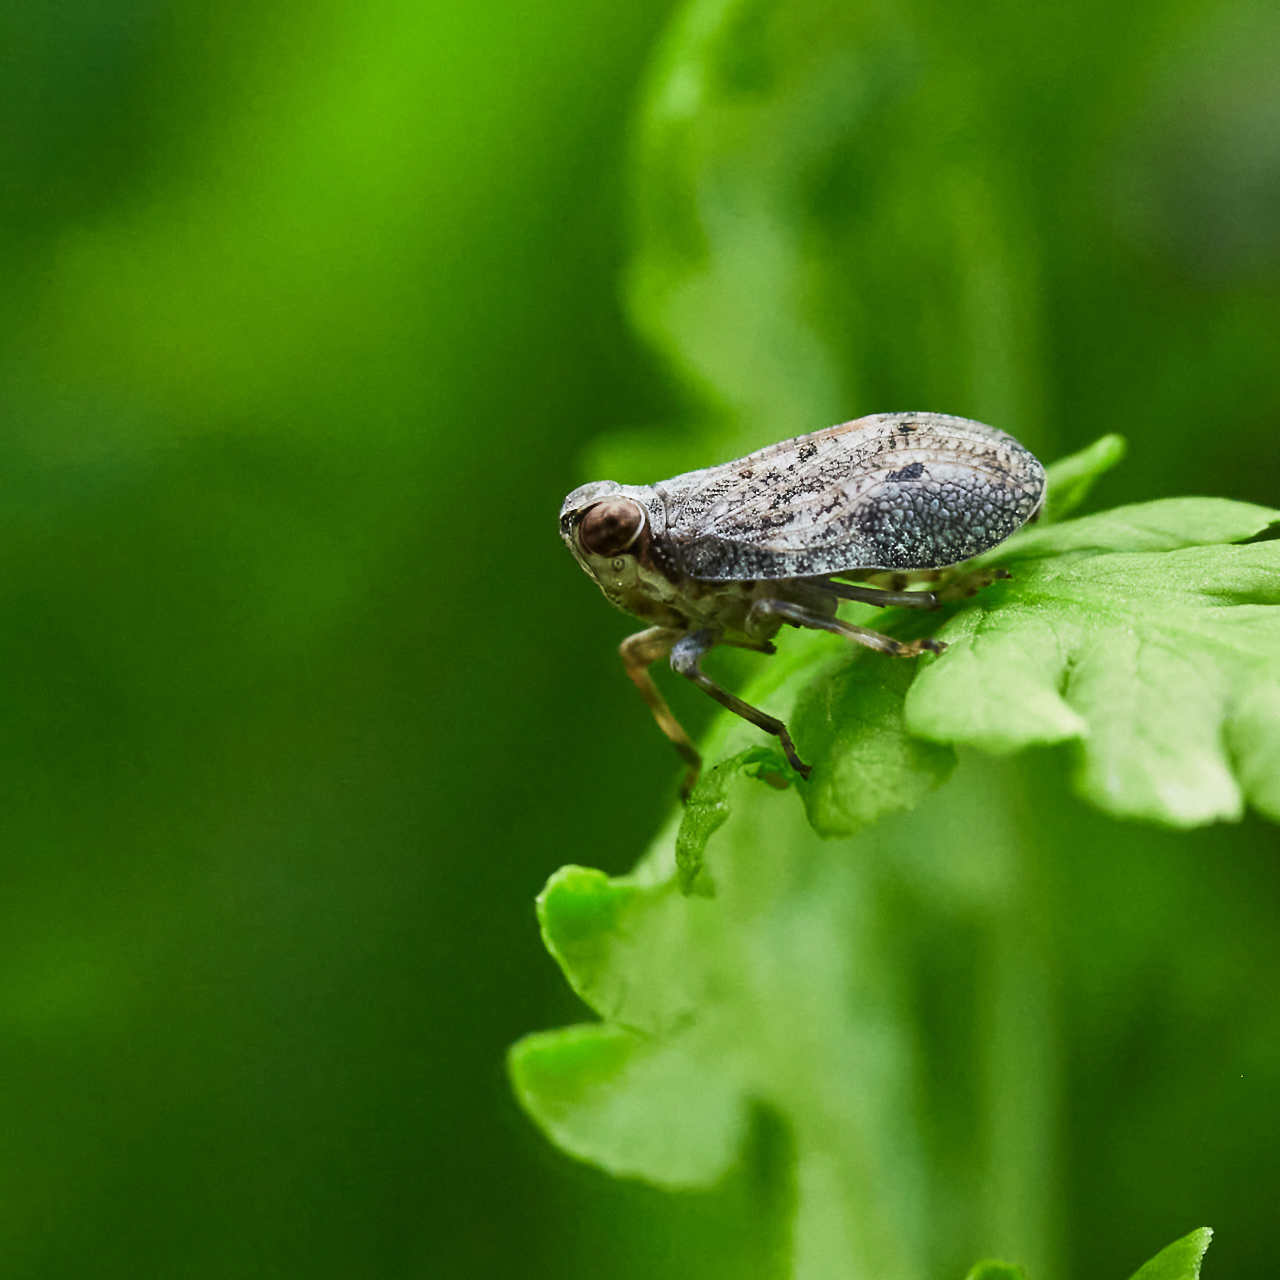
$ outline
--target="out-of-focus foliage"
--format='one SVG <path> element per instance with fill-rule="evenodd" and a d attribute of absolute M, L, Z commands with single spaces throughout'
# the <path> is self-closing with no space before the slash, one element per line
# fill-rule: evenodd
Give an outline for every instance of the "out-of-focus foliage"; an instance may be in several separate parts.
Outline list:
<path fill-rule="evenodd" d="M 15 0 L 0 7 L 0 1087 L 0 1271 L 7 1279 L 475 1276 L 660 1274 L 666 1249 L 707 1217 L 699 1205 L 673 1217 L 655 1196 L 564 1175 L 507 1098 L 502 1052 L 530 1023 L 568 1016 L 528 904 L 567 846 L 591 847 L 620 870 L 647 836 L 670 771 L 660 754 L 634 761 L 626 790 L 599 784 L 587 750 L 616 677 L 612 619 L 592 607 L 555 537 L 555 511 L 599 425 L 663 417 L 668 402 L 627 336 L 614 298 L 623 256 L 625 134 L 643 64 L 668 10 L 647 0 L 471 5 L 373 0 L 262 4 L 199 0 Z"/>
<path fill-rule="evenodd" d="M 7 1278 L 525 1276 L 734 1277 L 780 1250 L 772 1177 L 790 1141 L 766 1113 L 749 1117 L 748 1160 L 714 1191 L 675 1197 L 581 1173 L 543 1145 L 506 1097 L 501 1051 L 517 1034 L 577 1017 L 541 947 L 527 904 L 553 868 L 576 858 L 619 873 L 635 861 L 678 776 L 615 660 L 623 628 L 569 562 L 553 531 L 559 499 L 607 454 L 638 481 L 860 412 L 917 405 L 994 420 L 1049 457 L 1116 429 L 1131 439 L 1131 462 L 1098 487 L 1104 504 L 1193 491 L 1277 505 L 1275 144 L 1273 7 L 1226 0 L 1071 5 L 792 6 L 792 35 L 764 4 L 727 13 L 700 8 L 681 27 L 727 51 L 711 89 L 684 33 L 670 43 L 639 144 L 642 328 L 672 352 L 669 283 L 680 284 L 718 415 L 698 428 L 638 356 L 613 304 L 628 214 L 620 159 L 642 64 L 670 11 L 638 0 L 476 5 L 343 0 L 265 5 L 187 0 L 18 1 L 0 8 L 0 1029 L 0 1270 Z M 962 1063 L 928 1124 L 945 1161 L 979 1148 L 996 1216 L 1045 1201 L 1080 1276 L 1113 1275 L 1196 1220 L 1215 1223 L 1223 1276 L 1264 1268 L 1278 1145 L 1275 1009 L 1275 833 L 1257 821 L 1176 837 L 1099 820 L 1061 792 L 1057 759 L 1008 783 L 1043 874 L 1007 889 L 999 829 L 972 862 L 918 849 L 904 893 L 947 896 L 928 936 L 896 890 L 867 916 L 885 970 L 918 953 L 899 1025 L 925 1078 Z M 700 142 L 710 163 L 663 162 L 675 121 L 692 138 L 716 122 L 738 136 L 733 167 L 719 125 Z M 1005 1097 L 999 1067 L 1046 1021 L 1055 1038 Z M 665 222 L 707 249 L 703 283 L 663 243 Z M 974 999 L 947 1003 L 936 978 L 949 967 L 974 975 Z M 1048 1179 L 1015 1177 L 1023 1147 L 1042 1154 Z M 808 284 L 798 306 L 778 262 L 799 262 Z M 980 803 L 962 815 L 974 842 L 989 823 Z M 769 87 L 781 60 L 798 111 Z M 796 202 L 788 174 L 801 171 L 817 205 Z M 701 702 L 675 691 L 681 716 L 696 723 Z M 807 70 L 828 51 L 826 89 Z"/>
<path fill-rule="evenodd" d="M 639 249 L 631 275 L 638 323 L 732 418 L 724 448 L 749 447 L 878 405 L 938 407 L 1006 426 L 1044 456 L 1080 446 L 1104 428 L 1124 432 L 1138 446 L 1131 498 L 1203 489 L 1267 503 L 1280 473 L 1280 446 L 1272 431 L 1280 403 L 1271 357 L 1279 328 L 1280 231 L 1274 218 L 1280 134 L 1268 56 L 1280 27 L 1274 7 L 1243 0 L 1147 0 L 1118 14 L 1100 0 L 1085 0 L 1049 14 L 984 1 L 964 6 L 703 0 L 686 8 L 644 115 Z"/>

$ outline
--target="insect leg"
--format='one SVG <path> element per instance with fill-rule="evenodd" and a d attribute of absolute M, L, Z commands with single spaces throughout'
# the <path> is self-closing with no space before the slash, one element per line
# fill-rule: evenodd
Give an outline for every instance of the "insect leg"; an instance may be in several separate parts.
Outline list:
<path fill-rule="evenodd" d="M 1012 575 L 1003 568 L 958 568 L 943 571 L 939 578 L 939 586 L 936 592 L 938 600 L 948 602 L 970 598 L 995 581 L 1009 579 Z"/>
<path fill-rule="evenodd" d="M 945 649 L 946 643 L 930 638 L 904 642 L 867 628 L 848 623 L 838 618 L 826 616 L 791 602 L 768 598 L 757 601 L 753 606 L 749 616 L 748 625 L 768 616 L 778 617 L 795 626 L 830 631 L 879 651 L 897 656 L 916 656 L 925 651 L 940 653 Z"/>
<path fill-rule="evenodd" d="M 623 641 L 620 648 L 626 671 L 652 712 L 659 727 L 672 743 L 688 767 L 681 789 L 682 798 L 687 799 L 697 780 L 701 766 L 701 756 L 670 710 L 652 679 L 649 668 L 655 662 L 668 656 L 683 632 L 659 627 L 655 627 L 632 635 Z"/>
<path fill-rule="evenodd" d="M 818 589 L 829 592 L 843 599 L 885 607 L 891 606 L 928 609 L 939 608 L 939 598 L 935 593 L 926 591 L 889 590 L 876 587 L 856 586 L 827 579 L 808 579 Z"/>
<path fill-rule="evenodd" d="M 724 707 L 778 738 L 790 764 L 804 779 L 809 777 L 812 769 L 798 755 L 793 741 L 784 723 L 730 693 L 719 685 L 700 669 L 700 661 L 715 642 L 711 632 L 703 630 L 687 634 L 676 641 L 671 650 L 671 665 L 674 670 L 690 680 Z"/>
<path fill-rule="evenodd" d="M 859 570 L 844 572 L 834 572 L 831 577 L 859 584 L 868 583 L 897 592 L 905 591 L 908 586 L 935 583 L 948 571 L 944 569 L 925 569 L 902 571 L 868 571 Z"/>

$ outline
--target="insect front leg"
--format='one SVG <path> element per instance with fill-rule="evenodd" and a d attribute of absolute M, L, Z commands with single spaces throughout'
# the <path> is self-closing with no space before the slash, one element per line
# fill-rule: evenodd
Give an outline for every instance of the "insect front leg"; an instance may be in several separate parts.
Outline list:
<path fill-rule="evenodd" d="M 626 672 L 651 710 L 659 727 L 672 743 L 688 767 L 681 789 L 682 799 L 687 799 L 697 781 L 702 763 L 700 754 L 674 716 L 653 681 L 649 669 L 653 663 L 671 654 L 673 647 L 684 633 L 667 628 L 655 627 L 632 635 L 622 642 L 620 649 Z"/>
<path fill-rule="evenodd" d="M 690 680 L 724 707 L 778 738 L 789 762 L 800 776 L 807 779 L 812 768 L 799 757 L 792 739 L 784 723 L 730 693 L 710 678 L 700 667 L 700 661 L 716 642 L 711 632 L 703 630 L 684 635 L 672 646 L 670 659 L 673 670 Z"/>
<path fill-rule="evenodd" d="M 796 603 L 770 598 L 758 600 L 752 607 L 748 619 L 748 626 L 756 625 L 765 618 L 780 618 L 797 627 L 824 630 L 838 634 L 878 651 L 897 656 L 916 656 L 925 651 L 940 653 L 946 648 L 945 643 L 931 638 L 903 642 L 868 628 L 848 623 L 836 617 L 826 616 Z"/>

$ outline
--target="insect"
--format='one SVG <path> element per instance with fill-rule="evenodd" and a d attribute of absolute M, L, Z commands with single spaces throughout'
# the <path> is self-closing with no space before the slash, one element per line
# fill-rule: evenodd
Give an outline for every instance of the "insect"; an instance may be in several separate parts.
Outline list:
<path fill-rule="evenodd" d="M 936 639 L 902 641 L 836 617 L 841 600 L 929 609 L 980 589 L 1001 572 L 955 573 L 952 568 L 1002 542 L 1038 513 L 1045 495 L 1045 474 L 1040 462 L 1011 435 L 982 423 L 948 415 L 921 412 L 872 415 L 768 446 L 743 458 L 642 487 L 601 480 L 570 492 L 560 512 L 560 533 L 573 555 L 613 604 L 651 624 L 620 645 L 626 671 L 688 767 L 682 793 L 687 797 L 697 779 L 702 758 L 653 683 L 649 668 L 661 658 L 728 709 L 777 737 L 791 765 L 805 779 L 812 770 L 800 757 L 784 723 L 730 693 L 701 670 L 701 659 L 718 643 L 774 654 L 773 640 L 783 625 L 831 631 L 886 654 L 909 657 L 946 648 Z M 909 585 L 930 583 L 936 590 L 908 590 Z"/>

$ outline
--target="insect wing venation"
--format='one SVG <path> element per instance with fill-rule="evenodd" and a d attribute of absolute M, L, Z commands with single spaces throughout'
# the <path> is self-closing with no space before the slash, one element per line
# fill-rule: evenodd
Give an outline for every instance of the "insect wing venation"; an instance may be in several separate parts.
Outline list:
<path fill-rule="evenodd" d="M 876 415 L 773 445 L 736 461 L 664 482 L 659 486 L 670 508 L 669 532 L 685 571 L 704 580 L 798 577 L 860 569 L 916 569 L 948 566 L 986 551 L 1016 531 L 1036 509 L 1044 492 L 1044 473 L 1038 461 L 1010 435 L 975 421 L 938 414 L 903 413 Z"/>

